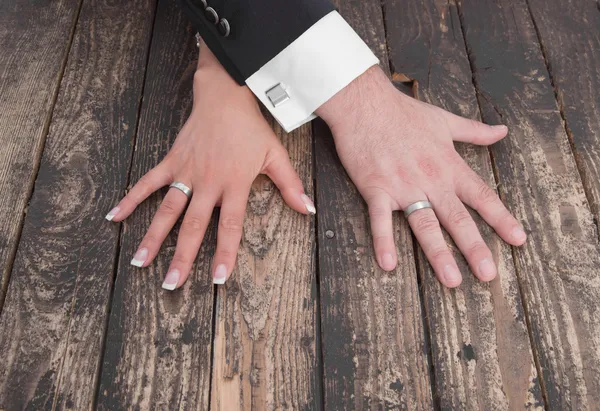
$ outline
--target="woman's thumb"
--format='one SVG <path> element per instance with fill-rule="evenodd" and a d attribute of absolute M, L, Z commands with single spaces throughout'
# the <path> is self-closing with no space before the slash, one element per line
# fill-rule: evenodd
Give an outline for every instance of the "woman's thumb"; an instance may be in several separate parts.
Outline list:
<path fill-rule="evenodd" d="M 285 202 L 293 209 L 303 214 L 315 214 L 316 210 L 313 202 L 304 192 L 304 188 L 301 181 L 291 163 L 287 152 L 282 146 L 280 149 L 274 150 L 270 153 L 264 173 L 273 181 L 280 191 Z"/>

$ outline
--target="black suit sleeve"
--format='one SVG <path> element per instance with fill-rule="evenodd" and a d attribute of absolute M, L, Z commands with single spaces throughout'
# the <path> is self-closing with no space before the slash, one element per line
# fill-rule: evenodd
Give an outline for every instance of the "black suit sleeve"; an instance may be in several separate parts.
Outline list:
<path fill-rule="evenodd" d="M 240 84 L 244 84 L 246 80 L 324 16 L 336 9 L 328 0 L 206 0 L 208 11 L 202 0 L 180 0 L 184 11 L 189 17 L 207 45 L 234 79 Z"/>

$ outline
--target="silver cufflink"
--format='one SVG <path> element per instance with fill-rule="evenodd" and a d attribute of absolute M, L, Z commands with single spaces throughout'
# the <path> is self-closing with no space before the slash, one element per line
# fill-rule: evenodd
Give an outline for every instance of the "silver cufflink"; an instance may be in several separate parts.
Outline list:
<path fill-rule="evenodd" d="M 290 98 L 283 86 L 280 82 L 279 84 L 266 91 L 266 94 L 269 99 L 275 108 L 289 100 Z"/>

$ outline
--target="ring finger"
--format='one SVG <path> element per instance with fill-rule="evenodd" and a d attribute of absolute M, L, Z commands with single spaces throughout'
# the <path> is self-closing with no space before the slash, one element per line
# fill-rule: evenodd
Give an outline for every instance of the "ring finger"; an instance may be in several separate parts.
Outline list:
<path fill-rule="evenodd" d="M 497 270 L 490 250 L 484 241 L 471 215 L 457 196 L 453 192 L 448 192 L 439 197 L 432 197 L 432 202 L 437 215 L 442 225 L 445 227 L 468 262 L 474 274 L 482 281 L 489 281 L 496 277 Z"/>
<path fill-rule="evenodd" d="M 207 193 L 195 193 L 186 212 L 179 232 L 176 249 L 175 253 L 164 281 L 162 287 L 168 290 L 174 290 L 183 284 L 187 278 L 200 248 L 206 229 L 211 217 L 214 206 L 217 200 L 217 196 L 212 196 Z"/>
<path fill-rule="evenodd" d="M 425 208 L 412 212 L 408 218 L 408 222 L 412 229 L 426 256 L 433 268 L 440 282 L 447 287 L 457 287 L 462 282 L 462 277 L 455 260 L 447 245 L 442 233 L 440 225 L 436 216 L 431 208 Z M 418 201 L 422 201 L 427 199 L 424 193 L 419 196 L 410 196 L 414 200 L 402 205 L 404 210 L 410 205 Z"/>
<path fill-rule="evenodd" d="M 140 244 L 130 264 L 139 267 L 147 266 L 156 256 L 162 244 L 187 205 L 188 198 L 181 190 L 174 188 L 170 188 L 156 213 L 146 234 Z"/>

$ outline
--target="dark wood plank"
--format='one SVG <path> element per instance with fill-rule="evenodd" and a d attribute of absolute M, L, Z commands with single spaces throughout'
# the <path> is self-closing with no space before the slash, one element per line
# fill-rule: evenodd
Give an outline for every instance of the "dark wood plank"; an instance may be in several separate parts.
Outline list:
<path fill-rule="evenodd" d="M 98 400 L 98 410 L 130 409 L 208 409 L 209 399 L 213 301 L 214 292 L 210 270 L 216 235 L 214 218 L 207 232 L 193 271 L 184 286 L 176 292 L 164 291 L 161 285 L 176 247 L 178 227 L 170 233 L 155 261 L 147 268 L 139 269 L 130 265 L 130 261 L 147 230 L 167 189 L 153 195 L 139 206 L 125 222 L 111 314 L 108 328 Z M 160 0 L 158 4 L 146 79 L 136 147 L 130 179 L 131 186 L 163 158 L 188 117 L 192 104 L 192 82 L 198 55 L 193 30 L 179 8 L 177 0 Z"/>
<path fill-rule="evenodd" d="M 317 350 L 317 318 L 314 218 L 302 215 L 289 208 L 271 181 L 260 175 L 253 184 L 244 224 L 244 232 L 233 276 L 218 290 L 214 350 L 214 366 L 211 409 L 225 411 L 242 409 L 247 410 L 293 409 L 310 410 L 321 409 L 321 375 Z M 289 153 L 293 165 L 301 179 L 307 193 L 313 193 L 312 133 L 310 125 L 305 125 L 287 135 L 276 125 L 275 129 Z"/>
<path fill-rule="evenodd" d="M 464 28 L 483 116 L 489 123 L 502 122 L 509 126 L 509 137 L 492 147 L 501 193 L 519 220 L 523 221 L 531 236 L 525 246 L 514 250 L 523 299 L 534 345 L 534 353 L 538 358 L 545 397 L 549 409 L 594 409 L 600 401 L 600 353 L 598 349 L 600 330 L 600 285 L 598 278 L 600 259 L 597 232 L 560 114 L 535 30 L 525 1 L 499 0 L 469 0 L 460 3 Z"/>
<path fill-rule="evenodd" d="M 0 329 L 10 331 L 0 333 L 0 347 L 4 359 L 0 364 L 0 408 L 9 409 L 74 408 L 78 409 L 91 408 L 95 394 L 119 231 L 119 226 L 104 221 L 104 215 L 123 193 L 130 161 L 154 9 L 153 0 L 130 1 L 125 4 L 90 0 L 83 5 L 45 146 L 39 174 L 25 223 L 0 324 Z M 44 43 L 54 40 L 45 38 Z"/>
<path fill-rule="evenodd" d="M 332 139 L 324 123 L 318 121 L 315 126 L 317 180 L 319 261 L 324 374 L 325 410 L 357 409 L 432 409 L 433 403 L 429 370 L 428 348 L 423 321 L 422 305 L 419 294 L 411 234 L 407 224 L 398 214 L 394 216 L 395 236 L 398 252 L 398 269 L 388 274 L 378 268 L 374 255 L 366 206 L 339 162 Z M 336 1 L 341 13 L 374 50 L 386 72 L 388 63 L 381 5 L 379 1 Z"/>
<path fill-rule="evenodd" d="M 33 186 L 50 120 L 52 110 L 75 26 L 81 0 L 61 0 L 40 4 L 25 0 L 13 1 L 0 2 L 0 105 L 0 140 L 2 144 L 0 151 L 0 189 L 3 194 L 0 198 L 0 312 L 4 300 L 26 206 Z"/>
<path fill-rule="evenodd" d="M 499 277 L 491 283 L 480 282 L 470 271 L 467 263 L 447 234 L 446 240 L 453 250 L 464 279 L 460 288 L 447 290 L 436 280 L 434 271 L 419 248 L 419 254 L 427 317 L 430 329 L 437 396 L 442 409 L 534 409 L 544 405 L 533 358 L 511 250 L 476 213 L 472 213 L 485 241 L 490 247 L 499 270 Z M 453 0 L 387 0 L 384 4 L 391 62 L 398 78 L 403 76 L 418 82 L 418 98 L 462 116 L 478 120 L 480 115 L 456 5 Z M 496 186 L 487 147 L 457 144 L 457 150 L 472 168 L 491 186 Z"/>
<path fill-rule="evenodd" d="M 600 16 L 600 3 L 591 0 L 549 1 L 532 0 L 528 1 L 533 18 L 550 71 L 551 79 L 556 89 L 560 108 L 566 120 L 567 131 L 571 139 L 586 190 L 596 219 L 600 219 L 600 149 L 600 92 Z"/>

